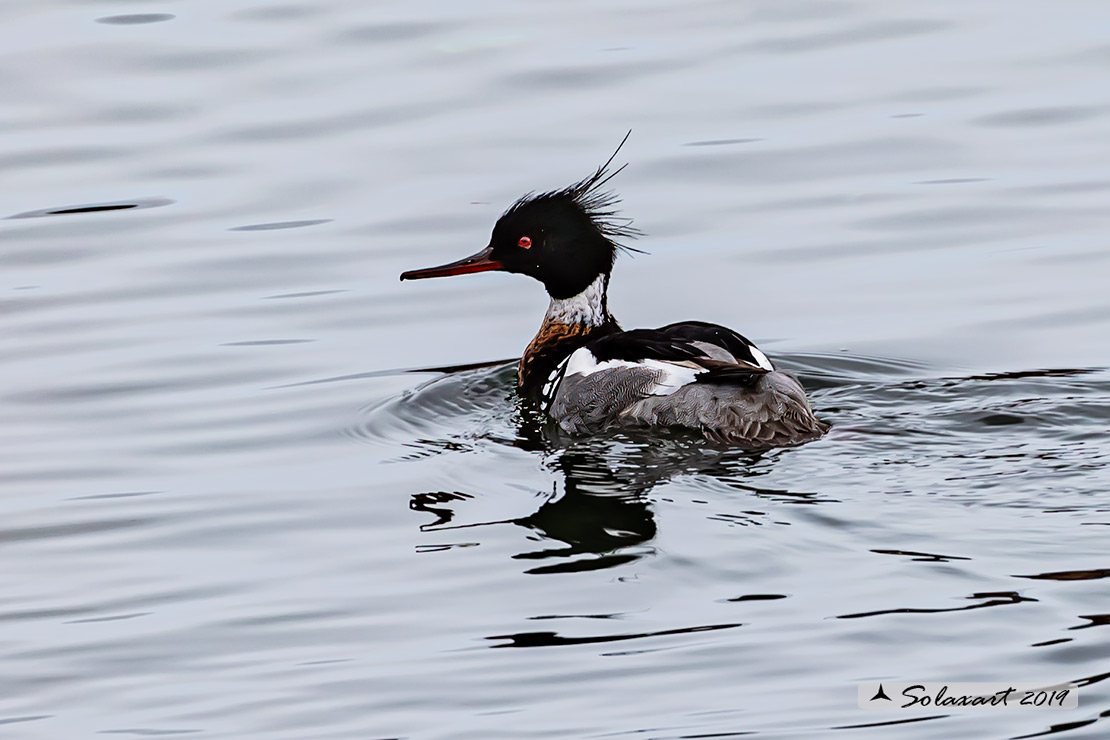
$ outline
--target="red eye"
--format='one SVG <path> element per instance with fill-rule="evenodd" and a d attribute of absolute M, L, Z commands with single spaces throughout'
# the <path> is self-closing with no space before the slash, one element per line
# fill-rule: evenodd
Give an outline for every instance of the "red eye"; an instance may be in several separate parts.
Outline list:
<path fill-rule="evenodd" d="M 530 237 L 526 236 L 522 236 L 518 241 L 518 246 L 522 248 L 527 249 L 531 247 L 532 241 Z"/>

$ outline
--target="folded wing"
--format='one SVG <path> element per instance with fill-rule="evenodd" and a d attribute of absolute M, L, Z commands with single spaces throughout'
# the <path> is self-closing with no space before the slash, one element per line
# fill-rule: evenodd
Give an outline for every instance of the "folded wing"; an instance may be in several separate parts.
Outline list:
<path fill-rule="evenodd" d="M 639 329 L 606 336 L 593 341 L 575 351 L 556 370 L 544 388 L 543 402 L 548 411 L 567 431 L 584 432 L 597 430 L 645 399 L 670 397 L 694 386 L 751 388 L 764 376 L 773 371 L 771 363 L 749 340 L 726 328 L 701 322 L 684 322 L 657 329 Z"/>

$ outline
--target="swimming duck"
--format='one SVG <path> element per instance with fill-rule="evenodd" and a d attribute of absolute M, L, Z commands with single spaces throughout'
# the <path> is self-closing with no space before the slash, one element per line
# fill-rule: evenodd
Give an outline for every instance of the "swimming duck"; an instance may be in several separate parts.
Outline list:
<path fill-rule="evenodd" d="M 615 212 L 620 199 L 604 186 L 625 167 L 609 170 L 618 150 L 590 176 L 563 189 L 523 196 L 498 218 L 488 246 L 470 257 L 441 266 L 404 272 L 401 281 L 497 270 L 528 275 L 544 284 L 551 301 L 540 328 L 518 363 L 518 389 L 542 408 L 566 433 L 589 434 L 612 428 L 663 426 L 695 429 L 711 440 L 752 451 L 798 444 L 823 436 L 829 425 L 815 417 L 802 386 L 794 377 L 775 368 L 770 359 L 749 340 L 729 328 L 698 321 L 677 322 L 657 329 L 623 330 L 608 309 L 607 288 L 618 251 L 635 251 L 621 243 L 640 234 Z"/>

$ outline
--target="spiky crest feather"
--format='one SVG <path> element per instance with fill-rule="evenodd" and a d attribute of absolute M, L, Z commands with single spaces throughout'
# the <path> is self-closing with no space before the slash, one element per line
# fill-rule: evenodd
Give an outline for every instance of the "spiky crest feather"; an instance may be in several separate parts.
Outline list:
<path fill-rule="evenodd" d="M 607 161 L 589 176 L 565 188 L 540 193 L 530 192 L 522 196 L 502 214 L 502 218 L 514 214 L 527 204 L 544 201 L 570 200 L 582 210 L 598 230 L 615 249 L 629 253 L 644 253 L 643 251 L 620 243 L 618 239 L 635 239 L 642 235 L 641 231 L 632 226 L 631 218 L 620 216 L 616 208 L 622 200 L 614 191 L 603 189 L 606 184 L 627 167 L 627 162 L 611 172 L 609 167 L 631 135 L 629 130 Z"/>

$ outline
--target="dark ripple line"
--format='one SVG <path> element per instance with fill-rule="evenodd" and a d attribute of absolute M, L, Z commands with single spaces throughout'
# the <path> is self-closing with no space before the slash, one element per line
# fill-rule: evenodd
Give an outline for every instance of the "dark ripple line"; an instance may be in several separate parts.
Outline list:
<path fill-rule="evenodd" d="M 559 563 L 552 565 L 539 566 L 524 571 L 530 575 L 545 575 L 587 572 L 618 567 L 638 560 L 643 556 L 638 551 L 629 553 L 616 553 L 604 554 L 596 557 Z M 573 548 L 565 548 L 560 550 L 551 550 L 536 554 L 547 557 L 555 556 L 562 557 L 570 557 L 579 553 Z M 523 553 L 513 556 L 514 559 L 523 559 L 533 553 Z M 649 548 L 649 552 L 655 551 Z"/>
<path fill-rule="evenodd" d="M 838 615 L 836 619 L 850 619 L 892 614 L 909 613 L 916 614 L 953 612 L 970 610 L 1003 605 L 1012 605 L 1024 602 L 1035 602 L 1040 600 L 1029 597 L 1024 597 L 1015 592 L 984 592 L 972 594 L 968 599 L 991 599 L 983 602 L 957 607 L 935 608 L 898 608 L 842 615 Z"/>
<path fill-rule="evenodd" d="M 24 716 L 5 718 L 0 718 L 0 725 L 11 724 L 34 721 L 51 718 L 55 715 L 27 715 L 29 716 Z"/>
<path fill-rule="evenodd" d="M 97 23 L 113 25 L 132 25 L 147 24 L 168 21 L 174 19 L 176 15 L 165 13 L 150 13 L 146 14 L 126 14 L 102 17 L 95 19 Z"/>
<path fill-rule="evenodd" d="M 1040 737 L 1064 732 L 1093 724 L 1100 718 L 1107 717 L 1110 710 L 1107 710 L 1094 718 L 1074 721 L 1051 725 L 1044 731 L 1019 736 L 1015 736 L 1010 740 L 1021 740 L 1028 738 Z"/>
<path fill-rule="evenodd" d="M 913 551 L 884 549 L 872 549 L 871 552 L 878 554 L 886 554 L 910 556 L 912 560 L 926 562 L 947 562 L 955 560 L 970 561 L 970 557 L 943 555 Z"/>
<path fill-rule="evenodd" d="M 749 143 L 764 141 L 760 138 L 733 138 L 731 139 L 705 140 L 689 142 L 683 145 L 690 147 L 719 146 Z"/>
<path fill-rule="evenodd" d="M 471 370 L 497 366 L 518 361 L 515 359 L 488 361 L 459 365 L 436 367 L 406 368 L 400 368 L 371 371 L 298 382 L 270 387 L 269 390 L 361 379 L 396 376 L 406 374 L 451 374 Z"/>
<path fill-rule="evenodd" d="M 241 592 L 237 587 L 207 587 L 180 589 L 165 591 L 140 593 L 124 598 L 116 598 L 109 601 L 75 606 L 33 609 L 18 611 L 0 611 L 0 622 L 36 621 L 117 611 L 139 607 L 150 607 L 165 604 L 177 604 L 205 599 L 212 599 Z"/>
<path fill-rule="evenodd" d="M 125 734 L 143 736 L 163 736 L 187 734 L 191 734 L 203 732 L 199 729 L 165 730 L 150 728 L 126 728 L 124 729 L 102 730 L 97 734 Z"/>
<path fill-rule="evenodd" d="M 170 205 L 176 202 L 171 199 L 158 197 L 149 197 L 132 200 L 98 203 L 82 205 L 54 207 L 23 212 L 6 217 L 8 219 L 17 219 L 34 218 L 58 215 L 70 215 L 122 210 L 136 210 Z"/>
<path fill-rule="evenodd" d="M 1105 626 L 1110 625 L 1110 614 L 1097 614 L 1093 615 L 1078 615 L 1079 619 L 1088 620 L 1088 623 L 1073 626 L 1068 628 L 1068 630 L 1074 630 L 1085 629 L 1097 626 Z"/>
<path fill-rule="evenodd" d="M 931 716 L 911 718 L 870 723 L 836 726 L 829 728 L 834 730 L 867 728 L 914 723 L 950 717 L 952 715 L 931 715 Z"/>
<path fill-rule="evenodd" d="M 940 380 L 954 380 L 958 381 L 975 380 L 990 381 L 1032 378 L 1069 377 L 1101 372 L 1105 368 L 1060 368 L 1058 369 L 1044 369 L 1021 371 L 990 373 L 960 377 L 944 378 Z"/>
<path fill-rule="evenodd" d="M 333 219 L 313 219 L 311 220 L 306 220 L 264 223 L 239 226 L 229 228 L 228 231 L 263 231 L 278 230 L 307 227 L 329 223 Z"/>
<path fill-rule="evenodd" d="M 125 492 L 117 493 L 99 494 L 71 497 L 65 500 L 73 501 L 113 499 L 128 498 L 153 495 L 164 493 L 164 491 L 151 490 L 153 491 L 147 491 Z"/>
<path fill-rule="evenodd" d="M 0 545 L 16 542 L 74 535 L 98 533 L 130 528 L 144 525 L 157 521 L 155 517 L 140 518 L 132 517 L 125 519 L 103 520 L 79 523 L 18 528 L 4 530 L 0 530 Z"/>
<path fill-rule="evenodd" d="M 263 297 L 267 300 L 272 299 L 287 299 L 311 297 L 349 292 L 347 289 L 333 289 L 329 290 L 323 290 L 273 295 Z"/>
<path fill-rule="evenodd" d="M 484 638 L 488 640 L 510 640 L 507 644 L 494 645 L 490 647 L 501 648 L 542 647 L 616 642 L 653 637 L 695 633 L 728 629 L 743 626 L 743 623 L 725 623 L 727 624 L 708 625 L 648 632 L 602 636 L 566 637 L 551 631 L 531 632 L 492 636 Z"/>
<path fill-rule="evenodd" d="M 1072 581 L 1085 580 L 1092 580 L 1110 577 L 1110 569 L 1092 569 L 1086 570 L 1061 571 L 1030 575 L 1026 575 L 1014 574 L 1013 577 L 1040 580 Z"/>
<path fill-rule="evenodd" d="M 127 620 L 147 616 L 154 612 L 137 612 L 127 614 L 81 619 L 67 621 L 65 624 L 74 624 L 97 623 L 117 621 Z"/>
<path fill-rule="evenodd" d="M 787 596 L 782 594 L 749 594 L 727 599 L 726 601 L 731 602 L 760 601 L 776 600 L 788 598 Z"/>

